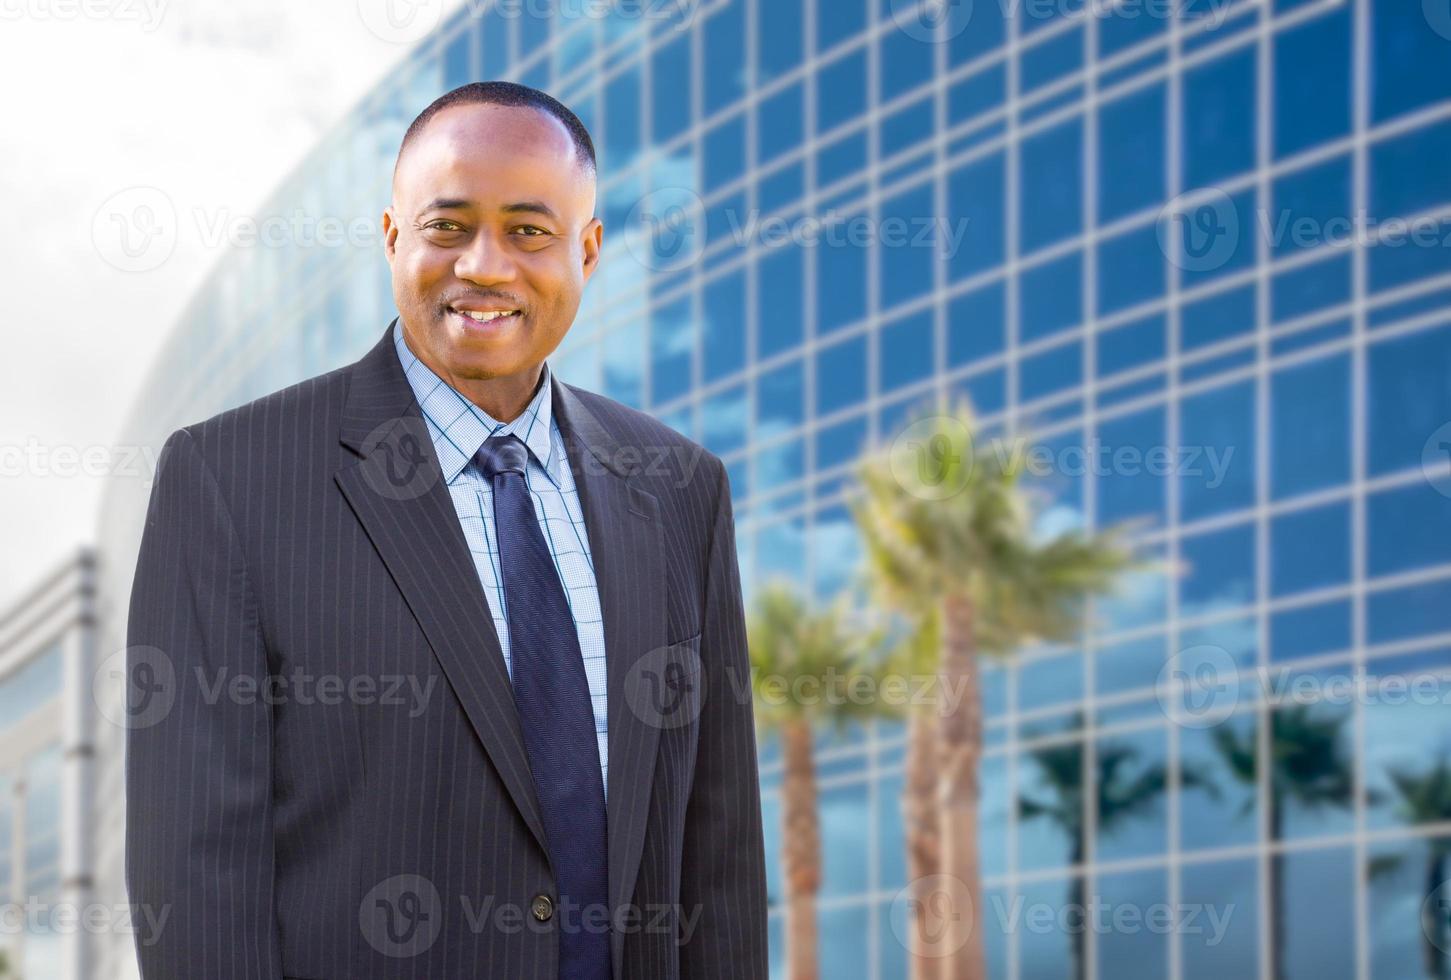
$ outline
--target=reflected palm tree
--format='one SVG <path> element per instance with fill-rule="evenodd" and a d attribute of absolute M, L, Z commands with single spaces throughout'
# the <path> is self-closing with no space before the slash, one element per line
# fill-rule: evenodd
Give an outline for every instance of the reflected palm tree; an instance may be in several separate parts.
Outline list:
<path fill-rule="evenodd" d="M 1084 780 L 1086 747 L 1078 741 L 1041 748 L 1028 753 L 1042 774 L 1044 796 L 1020 794 L 1017 806 L 1019 820 L 1046 819 L 1058 827 L 1070 842 L 1069 864 L 1076 870 L 1070 886 L 1069 907 L 1082 916 L 1081 927 L 1071 934 L 1072 977 L 1081 980 L 1087 976 L 1086 951 L 1087 912 L 1085 863 L 1087 840 L 1084 788 L 1096 785 L 1096 820 L 1099 833 L 1113 833 L 1131 818 L 1149 810 L 1164 793 L 1168 782 L 1166 768 L 1158 763 L 1133 772 L 1140 756 L 1136 748 L 1120 743 L 1100 742 L 1096 751 L 1096 779 L 1091 785 Z M 1203 776 L 1187 768 L 1179 774 L 1183 786 L 1205 786 Z M 1074 728 L 1082 728 L 1081 714 Z"/>
<path fill-rule="evenodd" d="M 790 586 L 780 582 L 767 585 L 757 595 L 747 624 L 756 720 L 761 728 L 778 732 L 783 756 L 781 861 L 786 891 L 786 927 L 787 975 L 790 980 L 815 980 L 819 975 L 816 900 L 823 877 L 817 787 L 813 753 L 813 725 L 828 720 L 839 729 L 874 716 L 877 700 L 850 696 L 854 679 L 873 672 L 866 659 L 878 638 L 850 627 L 842 601 L 823 611 L 812 611 Z"/>
<path fill-rule="evenodd" d="M 1426 976 L 1435 980 L 1447 980 L 1451 975 L 1451 923 L 1442 907 L 1432 899 L 1451 878 L 1451 838 L 1433 837 L 1425 840 L 1427 851 L 1423 882 L 1425 899 L 1419 907 L 1423 960 Z M 1444 752 L 1432 768 L 1422 774 L 1400 769 L 1391 769 L 1388 774 L 1398 800 L 1397 816 L 1411 825 L 1419 825 L 1451 822 L 1451 760 Z M 1402 864 L 1401 858 L 1392 858 L 1387 861 L 1372 864 L 1372 876 Z"/>
<path fill-rule="evenodd" d="M 941 856 L 937 872 L 963 883 L 974 899 L 972 914 L 951 918 L 938 942 L 953 953 L 933 959 L 924 944 L 924 896 L 914 894 L 911 961 L 914 979 L 984 980 L 986 976 L 978 837 L 979 767 L 982 749 L 982 713 L 978 658 L 981 653 L 1005 655 L 1032 641 L 1069 639 L 1079 631 L 1085 599 L 1107 590 L 1131 561 L 1119 531 L 1097 536 L 1072 530 L 1043 541 L 1034 534 L 1036 516 L 1021 482 L 1031 447 L 1023 438 L 1006 439 L 975 453 L 976 423 L 967 405 L 914 423 L 916 440 L 900 439 L 887 451 L 868 454 L 857 471 L 866 493 L 851 506 L 864 540 L 868 570 L 883 604 L 920 622 L 936 616 L 937 652 L 933 666 L 941 691 L 952 695 L 940 708 L 932 748 L 919 731 L 907 751 L 925 754 L 908 759 L 908 855 Z M 915 822 L 912 816 L 930 812 L 934 818 Z M 930 771 L 934 778 L 913 779 Z"/>
<path fill-rule="evenodd" d="M 1286 809 L 1291 804 L 1308 811 L 1349 807 L 1353 791 L 1352 768 L 1345 750 L 1342 730 L 1348 715 L 1316 713 L 1310 704 L 1298 704 L 1272 710 L 1268 811 L 1270 841 L 1282 841 Z M 1243 733 L 1225 724 L 1213 729 L 1214 746 L 1234 778 L 1252 788 L 1257 785 L 1257 741 L 1254 727 Z M 1268 912 L 1272 933 L 1273 977 L 1278 980 L 1287 978 L 1285 935 L 1284 855 L 1271 853 L 1268 881 Z M 1255 805 L 1255 793 L 1251 793 L 1242 810 L 1247 814 Z"/>

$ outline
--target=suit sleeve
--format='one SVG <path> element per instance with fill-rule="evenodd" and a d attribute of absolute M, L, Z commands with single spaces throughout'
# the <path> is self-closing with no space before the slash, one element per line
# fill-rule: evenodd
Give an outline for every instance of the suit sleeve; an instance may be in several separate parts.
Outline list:
<path fill-rule="evenodd" d="M 680 891 L 682 917 L 699 916 L 681 948 L 680 980 L 762 980 L 768 975 L 766 879 L 760 792 L 746 634 L 729 485 L 724 467 L 716 460 L 718 490 L 709 554 L 700 650 L 705 692 L 691 793 L 687 806 Z"/>
<path fill-rule="evenodd" d="M 271 707 L 262 687 L 269 677 L 266 650 L 241 545 L 219 487 L 188 429 L 179 429 L 163 445 L 149 503 L 129 607 L 126 659 L 126 885 L 138 920 L 161 923 L 154 933 L 137 932 L 136 944 L 143 980 L 260 978 L 281 980 L 281 964 L 273 901 L 273 849 L 271 779 Z"/>

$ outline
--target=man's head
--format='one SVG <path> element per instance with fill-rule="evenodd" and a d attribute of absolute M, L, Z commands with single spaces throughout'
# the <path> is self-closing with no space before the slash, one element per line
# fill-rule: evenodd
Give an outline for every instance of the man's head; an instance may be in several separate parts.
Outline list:
<path fill-rule="evenodd" d="M 603 225 L 594 215 L 596 187 L 594 147 L 587 131 L 572 112 L 544 92 L 509 82 L 467 84 L 437 99 L 416 118 L 403 139 L 393 177 L 392 203 L 381 219 L 396 305 L 410 346 L 434 372 L 490 411 L 520 411 L 538 379 L 538 366 L 556 348 L 575 319 L 584 285 L 597 266 Z M 518 312 L 483 323 L 479 315 L 502 310 Z"/>

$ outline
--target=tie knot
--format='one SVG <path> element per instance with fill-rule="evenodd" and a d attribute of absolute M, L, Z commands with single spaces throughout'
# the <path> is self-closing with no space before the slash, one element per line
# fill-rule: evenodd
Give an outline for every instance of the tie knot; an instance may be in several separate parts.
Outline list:
<path fill-rule="evenodd" d="M 486 439 L 475 456 L 477 462 L 485 476 L 492 480 L 497 474 L 513 472 L 521 475 L 525 473 L 528 454 L 526 445 L 513 433 Z"/>

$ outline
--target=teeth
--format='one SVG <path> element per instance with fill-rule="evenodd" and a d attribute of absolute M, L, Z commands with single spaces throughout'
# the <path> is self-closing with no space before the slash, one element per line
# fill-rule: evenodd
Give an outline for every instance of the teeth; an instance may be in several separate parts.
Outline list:
<path fill-rule="evenodd" d="M 518 311 L 493 311 L 482 313 L 471 311 L 457 311 L 464 315 L 479 322 L 488 322 L 503 316 L 512 315 Z"/>

